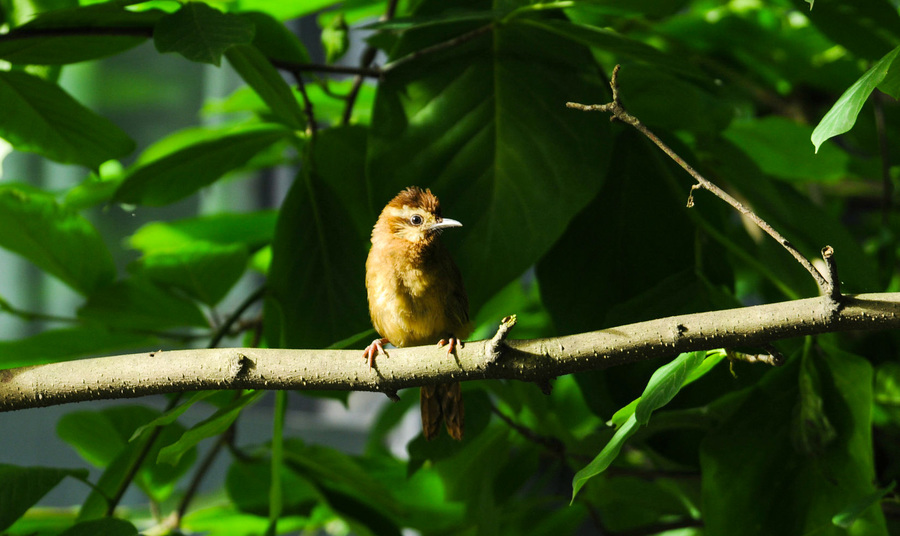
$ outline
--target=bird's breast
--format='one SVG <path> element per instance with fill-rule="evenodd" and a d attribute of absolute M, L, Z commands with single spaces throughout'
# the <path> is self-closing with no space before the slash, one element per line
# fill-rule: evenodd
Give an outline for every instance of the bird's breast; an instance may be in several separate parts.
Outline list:
<path fill-rule="evenodd" d="M 435 343 L 443 337 L 456 336 L 460 326 L 447 315 L 447 301 L 454 298 L 454 289 L 449 287 L 452 283 L 441 278 L 439 270 L 429 270 L 427 263 L 404 263 L 402 258 L 381 254 L 373 249 L 369 254 L 366 279 L 370 313 L 374 326 L 380 335 L 387 338 L 397 347 Z"/>

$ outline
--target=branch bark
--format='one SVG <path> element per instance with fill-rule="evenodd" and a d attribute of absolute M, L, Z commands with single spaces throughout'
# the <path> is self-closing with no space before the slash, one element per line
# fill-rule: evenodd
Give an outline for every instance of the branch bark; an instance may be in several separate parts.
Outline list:
<path fill-rule="evenodd" d="M 781 339 L 838 331 L 900 328 L 900 292 L 844 296 L 840 304 L 825 296 L 772 304 L 670 317 L 580 334 L 546 339 L 505 341 L 500 347 L 488 340 L 467 343 L 457 353 L 457 359 L 448 358 L 445 351 L 432 346 L 388 350 L 389 357 L 380 356 L 371 371 L 358 350 L 294 350 L 241 348 L 169 351 L 113 356 L 10 369 L 0 371 L 0 412 L 98 399 L 130 398 L 154 394 L 216 389 L 356 390 L 390 392 L 403 388 L 439 383 L 483 379 L 510 379 L 539 382 L 564 374 L 605 368 L 690 351 L 739 346 L 763 346 Z M 499 348 L 499 359 L 491 361 Z"/>

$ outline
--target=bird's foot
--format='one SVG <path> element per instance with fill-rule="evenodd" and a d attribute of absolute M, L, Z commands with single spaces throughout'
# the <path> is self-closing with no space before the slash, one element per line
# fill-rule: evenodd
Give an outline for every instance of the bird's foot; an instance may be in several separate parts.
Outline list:
<path fill-rule="evenodd" d="M 386 344 L 390 341 L 386 338 L 378 338 L 373 340 L 371 344 L 366 347 L 363 354 L 364 359 L 366 359 L 370 368 L 374 368 L 375 357 L 379 352 L 384 354 L 387 358 L 388 354 L 384 349 L 382 344 Z"/>
<path fill-rule="evenodd" d="M 457 348 L 463 348 L 464 344 L 462 340 L 454 337 L 450 337 L 449 339 L 441 339 L 437 344 L 438 347 L 448 346 L 447 351 L 448 355 L 453 354 Z"/>

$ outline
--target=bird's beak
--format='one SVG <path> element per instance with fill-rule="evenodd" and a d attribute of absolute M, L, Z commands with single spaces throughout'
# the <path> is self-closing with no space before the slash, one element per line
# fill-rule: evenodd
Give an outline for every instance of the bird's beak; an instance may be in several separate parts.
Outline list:
<path fill-rule="evenodd" d="M 453 227 L 462 227 L 462 225 L 459 221 L 447 218 L 443 218 L 442 221 L 435 223 L 427 230 L 431 231 L 435 231 Z"/>

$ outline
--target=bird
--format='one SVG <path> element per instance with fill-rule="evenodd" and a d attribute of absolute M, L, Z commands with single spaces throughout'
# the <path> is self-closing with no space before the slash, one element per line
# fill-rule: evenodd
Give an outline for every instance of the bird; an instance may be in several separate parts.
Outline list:
<path fill-rule="evenodd" d="M 439 237 L 443 230 L 462 226 L 461 222 L 442 216 L 439 199 L 428 189 L 411 186 L 400 192 L 384 207 L 372 230 L 371 246 L 366 263 L 366 288 L 371 321 L 379 336 L 365 350 L 363 355 L 372 369 L 377 353 L 385 353 L 383 345 L 389 342 L 397 347 L 405 347 L 432 344 L 447 346 L 448 356 L 463 346 L 462 340 L 471 333 L 472 327 L 469 318 L 468 299 L 460 271 Z M 421 387 L 420 402 L 424 438 L 430 441 L 439 435 L 442 421 L 453 439 L 462 440 L 464 429 L 464 406 L 459 382 Z"/>

